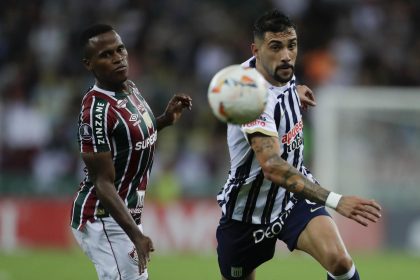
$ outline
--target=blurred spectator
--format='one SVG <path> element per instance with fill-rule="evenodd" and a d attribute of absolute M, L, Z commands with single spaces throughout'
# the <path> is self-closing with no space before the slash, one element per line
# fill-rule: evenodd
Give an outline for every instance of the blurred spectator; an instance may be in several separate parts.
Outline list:
<path fill-rule="evenodd" d="M 299 0 L 229 1 L 160 0 L 154 1 L 105 0 L 100 2 L 79 0 L 44 0 L 26 1 L 19 0 L 3 2 L 0 12 L 0 175 L 3 179 L 0 188 L 0 193 L 17 191 L 8 186 L 19 185 L 23 193 L 71 194 L 78 185 L 81 169 L 77 147 L 76 132 L 78 108 L 84 92 L 93 82 L 81 68 L 77 48 L 77 34 L 82 28 L 95 22 L 113 23 L 124 38 L 130 53 L 130 74 L 155 112 L 161 112 L 168 99 L 175 91 L 185 91 L 194 98 L 194 106 L 191 118 L 180 123 L 176 132 L 168 132 L 157 140 L 164 142 L 165 150 L 159 150 L 154 172 L 159 186 L 167 184 L 168 180 L 174 180 L 172 195 L 195 196 L 215 194 L 223 183 L 227 170 L 221 163 L 228 157 L 224 143 L 226 127 L 213 118 L 208 110 L 206 93 L 209 80 L 216 71 L 229 64 L 240 63 L 250 57 L 251 34 L 246 33 L 258 13 L 273 7 L 282 9 L 298 22 L 300 37 L 299 47 L 302 59 L 297 69 L 303 82 L 312 87 L 331 84 L 338 85 L 407 86 L 420 85 L 420 39 L 417 31 L 420 26 L 420 2 L 411 0 L 378 1 Z M 20 184 L 24 178 L 35 184 Z M 310 119 L 307 126 L 310 132 Z"/>

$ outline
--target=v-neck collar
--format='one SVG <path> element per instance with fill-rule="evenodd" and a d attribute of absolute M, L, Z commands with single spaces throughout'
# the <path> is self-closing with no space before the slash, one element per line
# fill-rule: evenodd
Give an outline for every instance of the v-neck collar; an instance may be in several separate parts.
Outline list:
<path fill-rule="evenodd" d="M 123 92 L 116 92 L 103 89 L 99 87 L 95 84 L 92 89 L 93 90 L 104 94 L 114 98 L 124 98 L 129 96 L 129 95 Z"/>

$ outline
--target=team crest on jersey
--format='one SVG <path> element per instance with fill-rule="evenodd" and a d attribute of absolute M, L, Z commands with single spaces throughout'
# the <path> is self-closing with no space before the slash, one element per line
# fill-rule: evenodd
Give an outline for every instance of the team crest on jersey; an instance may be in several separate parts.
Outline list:
<path fill-rule="evenodd" d="M 117 103 L 116 107 L 119 108 L 126 108 L 126 103 L 127 105 L 128 101 L 127 99 L 122 99 L 124 100 L 118 100 Z"/>
<path fill-rule="evenodd" d="M 85 123 L 84 123 L 79 126 L 79 135 L 80 139 L 84 141 L 88 141 L 92 139 L 93 135 L 92 131 L 93 131 L 91 126 L 89 124 Z"/>
<path fill-rule="evenodd" d="M 242 277 L 243 273 L 243 268 L 241 267 L 231 267 L 231 276 L 235 278 L 237 278 Z"/>
<path fill-rule="evenodd" d="M 128 254 L 131 259 L 137 264 L 138 264 L 139 258 L 138 260 L 138 255 L 136 250 L 134 246 L 133 248 Z"/>

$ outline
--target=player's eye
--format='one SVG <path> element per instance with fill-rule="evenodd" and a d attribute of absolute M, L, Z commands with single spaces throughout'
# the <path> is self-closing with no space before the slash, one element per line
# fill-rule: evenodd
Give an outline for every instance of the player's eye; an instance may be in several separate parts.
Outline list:
<path fill-rule="evenodd" d="M 106 52 L 100 53 L 99 56 L 101 58 L 107 58 L 111 57 L 111 52 L 107 51 Z"/>
<path fill-rule="evenodd" d="M 276 51 L 280 50 L 281 46 L 278 44 L 274 44 L 270 46 L 270 49 L 274 51 Z"/>

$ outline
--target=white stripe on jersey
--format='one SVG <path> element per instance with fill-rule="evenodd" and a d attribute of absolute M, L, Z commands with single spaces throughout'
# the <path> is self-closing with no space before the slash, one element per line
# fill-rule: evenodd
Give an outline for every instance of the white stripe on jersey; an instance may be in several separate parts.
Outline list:
<path fill-rule="evenodd" d="M 123 175 L 117 188 L 117 192 L 119 192 L 125 179 L 129 165 L 131 160 L 133 148 L 132 145 L 131 135 L 130 132 L 129 125 L 119 112 L 115 111 L 119 118 L 120 119 L 121 119 L 125 127 L 125 131 L 127 135 L 128 145 L 128 152 L 127 161 L 124 170 Z M 128 196 L 128 191 L 127 194 Z"/>
<path fill-rule="evenodd" d="M 263 178 L 262 170 L 248 142 L 247 134 L 257 131 L 270 136 L 275 135 L 279 137 L 282 158 L 295 167 L 310 180 L 316 182 L 311 173 L 303 165 L 303 125 L 299 99 L 296 89 L 295 76 L 284 86 L 280 87 L 268 86 L 269 98 L 264 112 L 257 120 L 241 126 L 228 123 L 227 134 L 227 139 L 231 162 L 228 179 L 217 197 L 219 204 L 222 209 L 223 215 L 227 218 L 255 224 L 266 224 L 274 221 L 289 204 L 293 194 L 288 192 L 283 188 Z M 250 59 L 242 65 L 248 67 L 254 67 L 254 61 Z"/>
<path fill-rule="evenodd" d="M 91 105 L 89 113 L 90 116 L 94 116 L 94 105 L 96 101 L 96 97 L 94 96 L 93 96 Z M 96 140 L 94 136 L 92 136 L 92 139 L 94 152 L 97 152 L 97 145 Z M 89 124 L 92 129 L 93 131 L 94 129 L 94 124 L 93 126 L 94 118 L 95 117 L 91 117 L 90 119 L 90 123 Z"/>
<path fill-rule="evenodd" d="M 105 130 L 104 128 L 105 132 L 104 130 L 106 144 L 107 144 L 109 148 L 110 146 L 109 138 L 110 138 L 108 134 L 108 112 L 110 108 L 110 105 L 108 101 L 106 104 L 106 106 L 104 111 L 105 116 L 104 120 L 105 124 L 104 126 Z"/>

